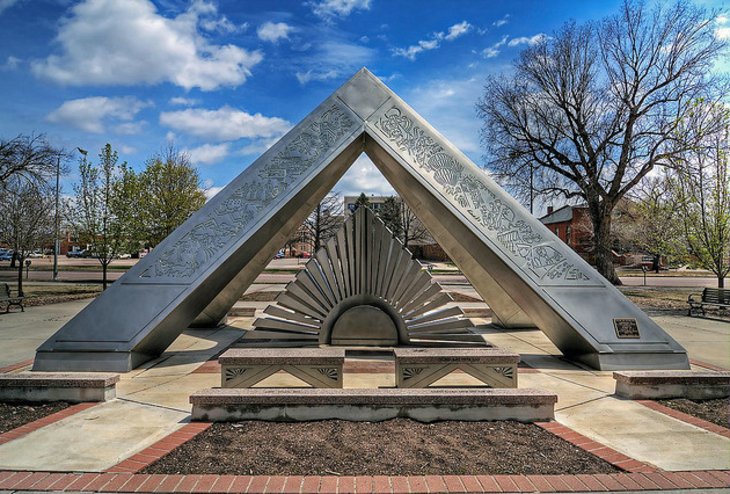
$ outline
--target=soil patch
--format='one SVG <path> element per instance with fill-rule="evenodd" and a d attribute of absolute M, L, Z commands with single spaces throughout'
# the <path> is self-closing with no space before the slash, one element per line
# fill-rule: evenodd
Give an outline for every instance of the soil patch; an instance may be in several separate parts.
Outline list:
<path fill-rule="evenodd" d="M 39 403 L 26 403 L 18 402 L 4 403 L 0 402 L 0 434 L 4 433 L 11 430 L 26 424 L 40 419 L 64 409 L 71 405 L 65 402 Z"/>
<path fill-rule="evenodd" d="M 723 427 L 730 428 L 730 398 L 696 401 L 682 398 L 683 399 L 662 400 L 658 400 L 659 403 L 673 409 L 713 423 Z"/>
<path fill-rule="evenodd" d="M 555 474 L 614 473 L 620 471 L 614 466 L 534 425 L 508 421 L 494 422 L 463 422 L 449 421 L 426 424 L 406 419 L 396 419 L 377 423 L 341 421 L 337 420 L 299 423 L 248 421 L 236 423 L 218 423 L 143 470 L 143 473 L 176 474 L 307 475 L 412 475 L 491 474 Z"/>

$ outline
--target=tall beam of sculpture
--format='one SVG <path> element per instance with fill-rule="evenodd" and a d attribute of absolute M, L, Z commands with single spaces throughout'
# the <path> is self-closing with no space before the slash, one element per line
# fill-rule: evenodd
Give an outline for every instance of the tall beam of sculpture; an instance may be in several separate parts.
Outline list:
<path fill-rule="evenodd" d="M 361 153 L 365 151 L 491 307 L 499 323 L 505 326 L 537 325 L 565 355 L 599 369 L 689 368 L 685 350 L 529 213 L 371 73 L 362 69 L 114 284 L 37 349 L 34 370 L 101 370 L 125 371 L 159 355 L 190 323 L 218 323 L 291 234 Z"/>

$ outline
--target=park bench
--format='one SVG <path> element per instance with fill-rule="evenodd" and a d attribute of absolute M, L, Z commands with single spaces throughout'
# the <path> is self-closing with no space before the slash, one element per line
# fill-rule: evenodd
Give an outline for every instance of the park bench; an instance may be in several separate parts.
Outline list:
<path fill-rule="evenodd" d="M 7 401 L 21 401 L 44 402 L 52 401 L 81 402 L 91 402 L 106 401 L 114 399 L 116 395 L 116 384 L 119 380 L 119 374 L 101 373 L 97 372 L 89 373 L 70 372 L 66 373 L 34 371 L 0 375 L 0 402 Z"/>
<path fill-rule="evenodd" d="M 442 420 L 514 420 L 523 422 L 546 421 L 554 419 L 554 407 L 558 397 L 553 393 L 535 389 L 447 388 L 359 388 L 355 389 L 279 388 L 274 389 L 254 388 L 212 388 L 199 391 L 189 397 L 192 408 L 192 420 L 215 422 L 249 420 L 282 421 L 340 420 L 377 422 L 398 417 L 427 422 Z"/>
<path fill-rule="evenodd" d="M 248 388 L 260 382 L 270 376 L 280 371 L 284 371 L 300 379 L 314 387 L 325 388 L 341 388 L 343 381 L 343 366 L 345 358 L 345 350 L 333 348 L 296 348 L 294 349 L 230 349 L 221 355 L 218 360 L 221 366 L 221 386 L 225 388 Z"/>
<path fill-rule="evenodd" d="M 715 288 L 704 288 L 700 299 L 695 298 L 700 294 L 690 294 L 687 301 L 689 305 L 689 310 L 688 315 L 693 316 L 696 312 L 700 315 L 705 315 L 705 310 L 703 309 L 707 306 L 713 306 L 721 308 L 730 308 L 730 290 Z"/>
<path fill-rule="evenodd" d="M 622 397 L 635 400 L 647 400 L 685 398 L 693 400 L 703 400 L 724 398 L 730 396 L 730 372 L 678 370 L 659 370 L 657 371 L 619 371 L 612 373 L 616 383 L 615 394 Z"/>
<path fill-rule="evenodd" d="M 24 297 L 20 296 L 12 297 L 10 287 L 7 283 L 3 283 L 0 287 L 0 304 L 5 303 L 6 305 L 5 309 L 5 313 L 10 312 L 10 306 L 16 306 L 20 307 L 21 311 L 24 312 L 24 308 L 23 303 Z"/>
<path fill-rule="evenodd" d="M 400 388 L 409 388 L 426 387 L 456 370 L 460 370 L 474 377 L 490 387 L 497 388 L 517 388 L 517 368 L 520 358 L 518 354 L 495 348 L 395 348 L 393 352 L 395 357 L 396 375 L 396 386 Z"/>

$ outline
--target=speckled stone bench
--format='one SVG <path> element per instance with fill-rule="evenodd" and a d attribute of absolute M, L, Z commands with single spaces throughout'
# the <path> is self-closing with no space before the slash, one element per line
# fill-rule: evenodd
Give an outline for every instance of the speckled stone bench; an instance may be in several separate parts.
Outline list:
<path fill-rule="evenodd" d="M 24 372 L 15 374 L 0 374 L 0 401 L 51 401 L 88 402 L 107 401 L 115 398 L 116 394 L 115 386 L 119 379 L 119 374 L 101 373 L 66 373 L 44 372 Z"/>
<path fill-rule="evenodd" d="M 534 389 L 460 389 L 428 388 L 406 389 L 396 388 L 348 389 L 284 388 L 271 389 L 255 388 L 214 388 L 197 392 L 190 396 L 193 420 L 212 421 L 264 420 L 275 421 L 302 421 L 336 419 L 354 421 L 380 421 L 405 416 L 425 423 L 440 420 L 465 420 L 472 421 L 495 420 L 515 420 L 523 422 L 543 421 L 554 419 L 554 406 L 557 401 L 556 394 Z"/>
<path fill-rule="evenodd" d="M 325 388 L 341 388 L 343 381 L 343 366 L 345 358 L 345 350 L 334 348 L 296 348 L 294 349 L 231 349 L 222 354 L 218 359 L 221 366 L 221 386 L 225 388 L 248 388 L 279 371 L 285 371 L 309 384 L 314 387 Z"/>
<path fill-rule="evenodd" d="M 620 396 L 631 399 L 666 399 L 677 398 L 700 399 L 716 399 L 730 396 L 730 372 L 669 370 L 665 371 L 628 371 L 614 372 L 613 376 L 616 381 L 615 393 Z"/>
<path fill-rule="evenodd" d="M 495 348 L 418 348 L 414 349 L 404 348 L 396 348 L 393 352 L 395 357 L 396 375 L 396 386 L 400 388 L 407 388 L 426 387 L 452 372 L 456 370 L 460 370 L 478 379 L 487 385 L 494 388 L 517 388 L 517 368 L 520 358 L 518 354 Z"/>

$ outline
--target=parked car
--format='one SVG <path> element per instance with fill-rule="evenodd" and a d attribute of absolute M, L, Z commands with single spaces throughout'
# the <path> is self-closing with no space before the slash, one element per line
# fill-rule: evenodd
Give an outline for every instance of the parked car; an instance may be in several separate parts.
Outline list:
<path fill-rule="evenodd" d="M 26 256 L 29 258 L 41 258 L 43 257 L 43 253 L 39 250 L 35 250 L 33 251 Z"/>
<path fill-rule="evenodd" d="M 81 249 L 83 250 L 76 250 L 68 251 L 66 255 L 69 258 L 85 258 L 89 255 L 86 249 Z"/>
<path fill-rule="evenodd" d="M 0 261 L 11 261 L 13 256 L 13 252 L 11 251 L 5 251 L 0 253 Z"/>
<path fill-rule="evenodd" d="M 117 257 L 119 259 L 128 259 L 132 257 L 131 254 L 127 253 L 120 253 L 122 254 L 118 254 Z"/>

